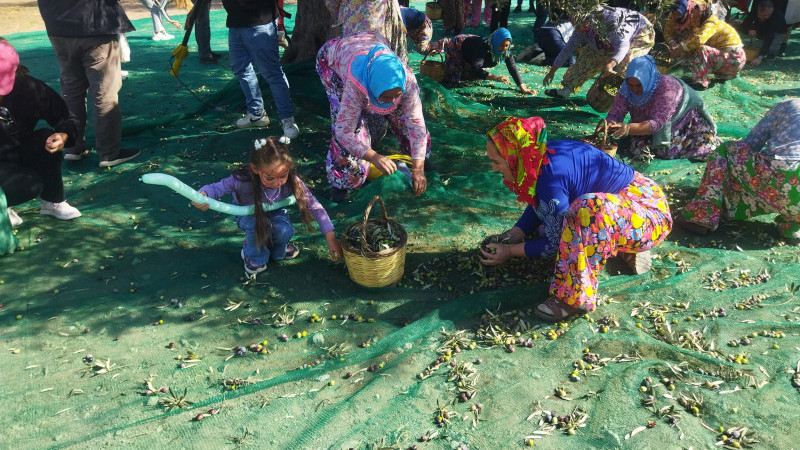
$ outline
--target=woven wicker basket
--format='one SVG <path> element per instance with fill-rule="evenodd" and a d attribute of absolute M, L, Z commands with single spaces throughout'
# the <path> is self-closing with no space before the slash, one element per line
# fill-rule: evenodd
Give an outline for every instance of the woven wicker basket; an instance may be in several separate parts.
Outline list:
<path fill-rule="evenodd" d="M 582 141 L 590 144 L 598 148 L 613 158 L 615 158 L 618 146 L 616 142 L 612 139 L 609 139 L 608 127 L 608 123 L 606 119 L 600 119 L 594 133 L 582 139 Z"/>
<path fill-rule="evenodd" d="M 442 16 L 442 5 L 437 2 L 428 2 L 426 5 L 426 15 L 429 19 L 434 20 L 439 20 Z"/>
<path fill-rule="evenodd" d="M 407 233 L 401 224 L 388 218 L 384 202 L 377 194 L 372 199 L 366 209 L 361 223 L 352 224 L 345 230 L 342 241 L 344 259 L 351 279 L 363 287 L 383 287 L 395 284 L 401 279 L 404 273 L 407 238 Z M 390 225 L 400 237 L 400 244 L 394 248 L 378 252 L 366 251 L 366 226 L 368 222 L 376 223 L 383 226 Z M 352 228 L 361 225 L 361 249 L 354 248 L 346 238 Z M 380 204 L 383 214 L 383 218 L 369 219 L 370 211 L 377 200 Z"/>
<path fill-rule="evenodd" d="M 444 78 L 445 69 L 444 56 L 439 52 L 440 61 L 430 60 L 426 60 L 430 53 L 426 55 L 420 63 L 420 68 L 419 73 L 429 77 L 441 83 Z"/>
<path fill-rule="evenodd" d="M 587 101 L 592 108 L 596 111 L 602 113 L 608 112 L 614 100 L 617 91 L 624 80 L 621 76 L 616 75 L 598 77 L 592 85 L 587 93 Z"/>
<path fill-rule="evenodd" d="M 758 58 L 760 50 L 760 47 L 747 45 L 749 46 L 744 46 L 745 57 L 746 55 L 746 61 L 750 62 Z"/>

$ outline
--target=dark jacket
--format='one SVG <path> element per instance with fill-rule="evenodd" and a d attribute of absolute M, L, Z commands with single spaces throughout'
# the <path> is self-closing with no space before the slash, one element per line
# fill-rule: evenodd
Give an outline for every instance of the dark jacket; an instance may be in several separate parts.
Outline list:
<path fill-rule="evenodd" d="M 464 39 L 461 50 L 463 60 L 470 66 L 472 75 L 476 78 L 481 79 L 486 79 L 489 74 L 485 69 L 496 66 L 498 62 L 493 59 L 491 46 L 487 43 L 485 39 L 479 36 L 471 36 Z M 513 55 L 509 55 L 505 60 L 508 71 L 512 78 L 518 86 L 522 84 L 521 77 L 517 69 Z"/>
<path fill-rule="evenodd" d="M 111 35 L 130 32 L 135 30 L 118 0 L 39 0 L 38 4 L 41 15 L 44 21 L 48 35 L 63 37 L 81 37 Z"/>
<path fill-rule="evenodd" d="M 784 13 L 774 9 L 773 13 L 767 21 L 761 22 L 758 20 L 757 13 L 749 13 L 742 24 L 740 29 L 746 34 L 751 30 L 756 31 L 757 38 L 762 41 L 762 46 L 758 56 L 767 56 L 774 40 L 777 35 L 782 35 L 786 33 L 787 27 L 784 17 Z"/>
<path fill-rule="evenodd" d="M 56 132 L 67 133 L 68 139 L 65 147 L 73 146 L 77 132 L 77 119 L 71 118 L 65 102 L 59 94 L 43 82 L 28 75 L 18 76 L 15 80 L 13 89 L 3 100 L 1 106 L 8 110 L 9 118 L 0 118 L 0 159 L 14 161 L 18 161 L 20 157 L 19 153 L 29 151 L 21 146 L 33 136 L 35 127 L 40 120 L 44 120 L 54 128 Z"/>
<path fill-rule="evenodd" d="M 279 16 L 277 4 L 274 0 L 223 0 L 222 2 L 224 7 L 227 12 L 226 27 L 231 28 L 248 28 L 267 24 L 276 20 Z"/>

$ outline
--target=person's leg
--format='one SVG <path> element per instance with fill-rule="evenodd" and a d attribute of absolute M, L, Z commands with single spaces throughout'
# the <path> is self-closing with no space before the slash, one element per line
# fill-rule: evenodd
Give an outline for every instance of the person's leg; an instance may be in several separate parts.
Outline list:
<path fill-rule="evenodd" d="M 294 228 L 289 217 L 286 209 L 280 209 L 268 213 L 272 228 L 272 244 L 270 256 L 271 260 L 276 261 L 283 260 L 286 255 L 286 248 L 295 232 Z"/>
<path fill-rule="evenodd" d="M 63 159 L 60 152 L 52 153 L 48 152 L 45 148 L 46 141 L 55 131 L 51 129 L 39 129 L 34 132 L 34 135 L 23 144 L 27 149 L 22 158 L 21 163 L 35 172 L 42 181 L 42 188 L 39 196 L 43 200 L 55 203 L 59 203 L 65 200 L 63 180 L 62 179 L 61 168 Z"/>
<path fill-rule="evenodd" d="M 154 36 L 166 32 L 162 22 L 160 12 L 158 6 L 151 0 L 140 0 L 140 2 L 150 13 L 153 24 Z"/>
<path fill-rule="evenodd" d="M 689 66 L 692 74 L 691 79 L 693 87 L 707 88 L 710 82 L 708 75 L 712 67 L 713 61 L 717 59 L 721 59 L 721 53 L 718 49 L 705 45 L 701 45 L 695 52 L 689 61 Z"/>
<path fill-rule="evenodd" d="M 203 3 L 197 13 L 194 26 L 195 35 L 195 39 L 198 49 L 198 57 L 203 60 L 208 60 L 213 59 L 213 56 L 210 45 L 210 39 L 211 35 L 210 28 L 210 1 Z M 197 0 L 192 0 L 195 5 Z"/>
<path fill-rule="evenodd" d="M 489 24 L 491 23 L 492 15 L 492 9 L 491 0 L 484 0 L 484 6 L 483 17 L 484 23 Z"/>
<path fill-rule="evenodd" d="M 785 32 L 781 34 L 777 34 L 775 35 L 768 51 L 768 58 L 774 57 L 780 55 L 780 47 L 786 34 Z"/>
<path fill-rule="evenodd" d="M 88 38 L 82 38 L 85 42 L 84 65 L 93 98 L 93 117 L 96 145 L 97 151 L 101 161 L 115 160 L 119 156 L 121 147 L 121 129 L 122 115 L 118 99 L 118 93 L 122 86 L 120 60 L 119 43 L 115 36 L 100 36 Z"/>
<path fill-rule="evenodd" d="M 89 84 L 83 64 L 83 56 L 79 42 L 81 38 L 75 38 L 48 36 L 56 54 L 60 69 L 60 80 L 61 94 L 67 105 L 70 115 L 77 123 L 77 131 L 75 144 L 71 152 L 76 155 L 82 155 L 87 149 L 85 139 L 85 133 L 87 125 L 87 96 L 89 88 Z"/>
<path fill-rule="evenodd" d="M 499 26 L 502 27 L 507 28 L 508 26 L 508 19 L 510 11 L 510 4 L 506 5 L 497 13 L 501 16 L 500 17 L 498 21 Z"/>
<path fill-rule="evenodd" d="M 250 33 L 250 29 L 246 28 L 228 28 L 229 58 L 232 71 L 239 81 L 241 87 L 245 97 L 245 102 L 247 106 L 247 112 L 253 116 L 260 117 L 264 111 L 263 100 L 257 77 L 252 64 L 252 59 L 245 42 L 246 36 Z"/>
<path fill-rule="evenodd" d="M 501 20 L 501 15 L 499 11 L 493 11 L 491 18 L 490 25 L 490 32 L 492 32 L 498 29 L 500 20 Z"/>
<path fill-rule="evenodd" d="M 514 10 L 514 13 L 518 13 L 522 12 L 522 6 L 523 0 L 517 0 L 517 2 L 516 6 Z"/>
<path fill-rule="evenodd" d="M 731 52 L 720 53 L 712 62 L 712 71 L 717 78 L 721 80 L 730 80 L 735 78 L 744 67 L 746 63 L 746 55 L 743 49 L 739 49 Z"/>
<path fill-rule="evenodd" d="M 471 5 L 471 9 L 470 20 L 468 24 L 470 26 L 476 26 L 480 25 L 481 17 L 481 10 L 482 0 L 472 0 Z"/>
<path fill-rule="evenodd" d="M 0 160 L 0 187 L 6 196 L 8 207 L 15 206 L 37 198 L 41 193 L 44 188 L 44 183 L 40 176 L 31 168 L 18 162 L 6 161 Z"/>
<path fill-rule="evenodd" d="M 261 74 L 267 81 L 276 104 L 278 116 L 281 120 L 293 118 L 294 107 L 291 99 L 288 81 L 282 69 L 279 59 L 277 32 L 276 23 L 271 23 L 250 28 L 245 38 L 244 43 L 253 59 Z"/>
<path fill-rule="evenodd" d="M 564 219 L 564 226 L 559 247 L 554 277 L 549 292 L 568 306 L 589 311 L 594 311 L 598 284 L 597 275 L 604 267 L 608 258 L 616 256 L 618 252 L 638 253 L 647 251 L 664 240 L 672 229 L 672 220 L 666 198 L 662 190 L 656 183 L 637 172 L 630 186 L 615 194 L 599 193 L 582 195 L 572 202 Z"/>
<path fill-rule="evenodd" d="M 257 243 L 255 229 L 255 215 L 249 215 L 247 216 L 238 216 L 234 219 L 239 227 L 245 234 L 245 240 L 243 244 L 242 254 L 246 260 L 245 263 L 249 262 L 251 266 L 258 267 L 265 266 L 269 260 L 271 252 L 269 246 L 264 246 L 263 248 L 259 248 Z"/>
<path fill-rule="evenodd" d="M 571 95 L 577 91 L 581 86 L 600 72 L 605 64 L 608 60 L 608 53 L 600 52 L 594 50 L 588 46 L 584 46 L 574 64 L 567 69 L 562 79 L 562 85 L 561 94 Z"/>

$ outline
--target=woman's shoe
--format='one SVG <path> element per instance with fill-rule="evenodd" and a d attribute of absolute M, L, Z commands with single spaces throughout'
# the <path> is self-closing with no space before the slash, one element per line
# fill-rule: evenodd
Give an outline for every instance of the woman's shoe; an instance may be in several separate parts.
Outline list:
<path fill-rule="evenodd" d="M 714 230 L 707 227 L 691 222 L 684 218 L 682 214 L 678 213 L 673 218 L 673 224 L 677 226 L 682 229 L 698 235 L 705 235 Z"/>
<path fill-rule="evenodd" d="M 583 314 L 587 312 L 582 309 L 573 307 L 571 307 L 560 300 L 550 296 L 546 301 L 535 308 L 534 313 L 540 319 L 551 322 L 558 322 L 570 319 Z"/>

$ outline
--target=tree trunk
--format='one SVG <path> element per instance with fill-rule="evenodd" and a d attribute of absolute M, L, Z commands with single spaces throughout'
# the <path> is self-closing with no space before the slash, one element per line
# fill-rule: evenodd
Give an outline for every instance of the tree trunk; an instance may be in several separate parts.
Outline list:
<path fill-rule="evenodd" d="M 316 57 L 318 51 L 324 43 L 340 35 L 341 27 L 332 27 L 332 17 L 325 4 L 325 0 L 298 0 L 294 29 L 291 36 L 291 43 L 288 49 L 284 52 L 281 63 L 292 63 Z"/>

